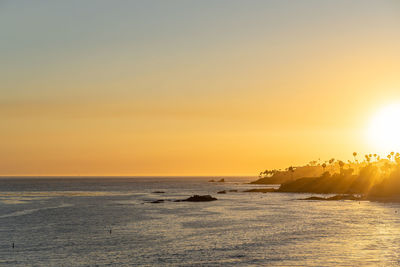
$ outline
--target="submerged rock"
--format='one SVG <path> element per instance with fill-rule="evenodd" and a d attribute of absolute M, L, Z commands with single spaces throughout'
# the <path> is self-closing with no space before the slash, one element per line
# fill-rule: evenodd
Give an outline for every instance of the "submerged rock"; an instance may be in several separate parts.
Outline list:
<path fill-rule="evenodd" d="M 254 188 L 256 189 L 251 189 L 243 191 L 244 192 L 259 192 L 263 193 L 272 192 L 276 192 L 276 189 L 272 188 Z"/>
<path fill-rule="evenodd" d="M 326 197 L 316 197 L 314 196 L 303 199 L 299 199 L 302 200 L 323 200 L 327 201 L 342 200 L 357 200 L 357 201 L 365 199 L 363 197 L 359 197 L 354 195 L 335 195 L 335 196 L 324 198 Z"/>
<path fill-rule="evenodd" d="M 313 196 L 311 197 L 306 198 L 302 199 L 298 199 L 301 200 L 326 200 L 328 199 L 321 197 L 317 197 Z"/>
<path fill-rule="evenodd" d="M 195 195 L 186 199 L 180 200 L 176 200 L 173 202 L 186 202 L 184 201 L 191 202 L 203 202 L 214 201 L 218 199 L 216 198 L 215 198 L 210 195 Z"/>
<path fill-rule="evenodd" d="M 354 195 L 335 195 L 335 196 L 327 198 L 327 200 L 363 200 L 363 197 L 359 197 Z"/>
<path fill-rule="evenodd" d="M 165 193 L 164 191 L 153 191 L 155 192 L 151 192 L 154 193 L 158 194 Z"/>
<path fill-rule="evenodd" d="M 219 194 L 226 194 L 226 190 L 223 190 L 221 191 L 216 192 Z"/>
<path fill-rule="evenodd" d="M 215 198 L 210 195 L 195 195 L 193 196 L 192 196 L 185 200 L 186 201 L 198 202 L 199 201 L 214 201 L 218 199 L 216 198 Z"/>
<path fill-rule="evenodd" d="M 165 201 L 162 199 L 158 199 L 160 200 L 151 201 L 150 203 L 157 204 L 158 203 L 162 203 Z"/>
<path fill-rule="evenodd" d="M 219 182 L 225 182 L 225 180 L 223 178 L 218 181 Z"/>
<path fill-rule="evenodd" d="M 238 190 L 234 189 L 230 190 L 227 192 L 238 192 Z"/>
<path fill-rule="evenodd" d="M 216 180 L 212 179 L 207 182 L 216 182 L 214 181 Z"/>

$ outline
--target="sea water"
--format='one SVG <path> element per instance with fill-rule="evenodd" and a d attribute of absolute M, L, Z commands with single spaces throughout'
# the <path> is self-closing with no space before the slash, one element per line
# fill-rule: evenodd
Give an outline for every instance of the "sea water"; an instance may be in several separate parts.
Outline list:
<path fill-rule="evenodd" d="M 262 193 L 251 193 L 241 192 L 246 189 L 265 186 L 247 184 L 250 178 L 225 177 L 226 183 L 210 183 L 208 178 L 175 177 L 131 178 L 4 178 L 0 179 L 0 266 L 218 266 L 222 265 L 251 266 L 267 265 L 272 266 L 400 266 L 400 204 L 362 201 L 304 201 L 310 194 Z M 209 194 L 219 199 L 211 202 L 172 202 L 178 199 L 183 199 L 195 194 Z M 216 194 L 222 190 L 239 190 L 225 194 Z M 150 203 L 159 199 L 165 199 L 163 203 Z M 166 193 L 153 193 L 162 190 Z"/>

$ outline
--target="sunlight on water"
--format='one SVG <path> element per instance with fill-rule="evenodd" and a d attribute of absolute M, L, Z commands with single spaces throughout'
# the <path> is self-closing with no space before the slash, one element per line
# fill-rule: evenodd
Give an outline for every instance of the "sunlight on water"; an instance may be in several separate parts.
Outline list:
<path fill-rule="evenodd" d="M 207 183 L 207 179 L 151 179 L 127 179 L 92 181 L 86 181 L 84 186 L 80 180 L 54 182 L 49 186 L 44 182 L 26 181 L 21 191 L 12 191 L 13 184 L 9 181 L 0 181 L 4 191 L 0 192 L 0 232 L 2 241 L 0 245 L 0 265 L 25 266 L 69 266 L 116 265 L 121 266 L 144 265 L 158 266 L 171 265 L 210 265 L 231 264 L 242 266 L 256 265 L 299 266 L 341 266 L 345 265 L 358 266 L 395 265 L 400 264 L 400 205 L 395 203 L 380 203 L 365 201 L 299 201 L 310 194 L 263 193 L 247 193 L 239 192 L 256 185 L 237 183 L 216 184 Z M 205 203 L 173 202 L 168 200 L 182 199 L 194 194 L 210 194 L 217 197 L 217 201 Z M 239 193 L 215 194 L 222 189 L 238 189 Z M 148 201 L 165 198 L 165 203 L 152 204 Z M 67 182 L 73 191 L 59 191 Z M 33 184 L 37 187 L 37 191 L 26 190 Z M 82 186 L 82 191 L 76 190 L 76 186 Z M 153 193 L 159 189 L 166 193 Z M 10 247 L 14 241 L 15 248 Z"/>

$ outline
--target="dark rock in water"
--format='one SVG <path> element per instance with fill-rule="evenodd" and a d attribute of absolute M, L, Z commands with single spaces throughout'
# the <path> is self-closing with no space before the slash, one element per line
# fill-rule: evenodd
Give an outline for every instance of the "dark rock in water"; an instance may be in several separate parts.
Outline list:
<path fill-rule="evenodd" d="M 165 201 L 161 199 L 159 200 L 152 201 L 149 203 L 154 203 L 154 204 L 158 203 L 162 203 Z"/>
<path fill-rule="evenodd" d="M 243 191 L 244 192 L 259 192 L 263 193 L 272 192 L 276 192 L 276 189 L 272 188 L 258 188 L 254 189 L 251 189 Z"/>
<path fill-rule="evenodd" d="M 299 199 L 302 200 L 323 200 L 327 201 L 342 200 L 363 200 L 363 198 L 361 197 L 356 196 L 352 195 L 337 195 L 330 197 L 326 198 L 322 197 L 314 197 L 316 196 L 306 198 L 304 199 Z"/>
<path fill-rule="evenodd" d="M 173 202 L 186 202 L 184 201 L 191 202 L 203 202 L 214 201 L 218 199 L 208 195 L 195 195 L 183 200 L 176 200 Z"/>
<path fill-rule="evenodd" d="M 327 200 L 360 200 L 364 199 L 362 197 L 358 197 L 353 195 L 338 195 L 331 197 L 327 198 Z"/>
<path fill-rule="evenodd" d="M 225 180 L 223 178 L 218 181 L 219 182 L 225 182 Z"/>
<path fill-rule="evenodd" d="M 238 190 L 234 189 L 230 190 L 227 192 L 238 192 Z"/>
<path fill-rule="evenodd" d="M 200 201 L 214 201 L 218 199 L 216 198 L 215 198 L 209 195 L 195 195 L 190 197 L 189 198 L 185 200 L 188 201 L 196 202 Z"/>
<path fill-rule="evenodd" d="M 151 192 L 154 193 L 161 194 L 162 193 L 166 193 L 163 191 L 153 191 L 155 192 Z"/>
<path fill-rule="evenodd" d="M 221 190 L 223 191 L 216 192 L 219 194 L 226 194 L 226 190 Z"/>
<path fill-rule="evenodd" d="M 212 179 L 207 182 L 214 182 L 216 181 Z"/>
<path fill-rule="evenodd" d="M 326 198 L 320 197 L 316 197 L 312 196 L 314 197 L 310 197 L 303 199 L 299 199 L 302 200 L 328 200 Z"/>

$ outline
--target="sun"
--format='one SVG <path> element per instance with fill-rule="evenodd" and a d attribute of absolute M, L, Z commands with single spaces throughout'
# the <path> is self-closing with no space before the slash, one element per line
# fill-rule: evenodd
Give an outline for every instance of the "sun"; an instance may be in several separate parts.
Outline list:
<path fill-rule="evenodd" d="M 379 111 L 373 116 L 367 129 L 367 138 L 369 143 L 381 152 L 400 151 L 400 103 L 389 105 L 383 108 Z"/>

